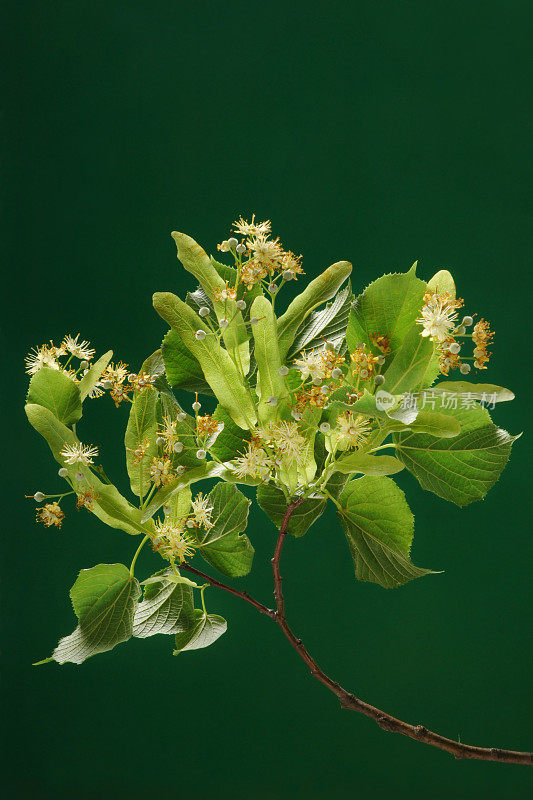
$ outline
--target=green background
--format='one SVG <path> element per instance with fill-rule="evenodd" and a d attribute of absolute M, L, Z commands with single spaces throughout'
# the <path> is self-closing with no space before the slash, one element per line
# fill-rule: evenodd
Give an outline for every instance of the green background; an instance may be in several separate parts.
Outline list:
<path fill-rule="evenodd" d="M 165 327 L 150 307 L 153 290 L 183 290 L 193 285 L 178 268 L 170 230 L 187 231 L 212 252 L 238 213 L 269 217 L 285 245 L 300 254 L 310 277 L 339 258 L 353 260 L 355 290 L 392 268 L 407 269 L 416 258 L 426 279 L 438 268 L 451 268 L 468 311 L 487 317 L 497 331 L 493 362 L 483 378 L 517 389 L 517 401 L 497 407 L 494 419 L 516 434 L 530 408 L 530 238 L 531 202 L 530 3 L 423 0 L 356 2 L 99 2 L 2 2 L 7 68 L 3 83 L 4 204 L 3 409 L 4 478 L 14 482 L 3 493 L 3 633 L 4 788 L 10 797 L 181 797 L 211 798 L 452 797 L 517 798 L 531 787 L 532 772 L 523 767 L 458 761 L 432 748 L 383 731 L 363 717 L 339 709 L 336 699 L 313 680 L 272 623 L 227 594 L 208 591 L 209 609 L 229 618 L 229 632 L 210 649 L 173 658 L 168 637 L 133 641 L 82 665 L 30 667 L 75 626 L 67 592 L 81 566 L 130 560 L 135 542 L 83 512 L 69 511 L 61 533 L 34 525 L 34 504 L 23 493 L 58 490 L 59 480 L 46 446 L 25 422 L 22 406 L 27 383 L 21 360 L 31 346 L 80 330 L 101 352 L 109 348 L 135 368 L 158 346 Z M 486 500 L 461 510 L 420 489 L 411 475 L 399 476 L 416 516 L 415 563 L 445 571 L 392 591 L 354 581 L 347 545 L 331 513 L 302 540 L 287 543 L 284 568 L 289 619 L 324 668 L 364 699 L 399 716 L 474 744 L 531 749 L 531 578 L 532 562 L 529 438 L 517 442 L 510 465 Z M 107 472 L 124 482 L 122 431 L 126 412 L 105 399 L 91 407 L 81 426 L 85 440 L 99 443 Z M 253 594 L 270 602 L 273 531 L 259 509 L 248 528 L 256 548 L 255 570 L 246 581 Z M 138 565 L 144 576 L 159 562 L 144 552 Z"/>

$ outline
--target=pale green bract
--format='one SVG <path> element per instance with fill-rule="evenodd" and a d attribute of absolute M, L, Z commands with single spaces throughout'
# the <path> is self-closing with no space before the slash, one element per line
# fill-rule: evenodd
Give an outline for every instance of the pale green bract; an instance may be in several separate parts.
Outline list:
<path fill-rule="evenodd" d="M 45 439 L 60 470 L 60 485 L 44 497 L 66 509 L 71 498 L 111 528 L 139 538 L 134 547 L 124 538 L 127 565 L 101 564 L 81 570 L 70 592 L 78 624 L 73 633 L 61 639 L 49 660 L 79 664 L 132 638 L 147 639 L 157 634 L 175 637 L 175 654 L 211 646 L 227 630 L 226 620 L 205 608 L 212 598 L 205 588 L 219 585 L 261 607 L 245 593 L 203 572 L 204 568 L 238 581 L 252 570 L 255 539 L 265 536 L 264 527 L 279 533 L 279 555 L 285 537 L 345 535 L 357 579 L 391 589 L 432 572 L 411 559 L 415 521 L 404 494 L 390 477 L 405 470 L 406 485 L 413 475 L 424 489 L 461 506 L 485 497 L 505 466 L 515 438 L 493 423 L 486 407 L 515 398 L 511 390 L 489 383 L 475 383 L 475 369 L 466 379 L 445 361 L 444 342 L 422 330 L 424 304 L 437 295 L 455 303 L 456 287 L 450 272 L 440 269 L 427 283 L 412 269 L 384 275 L 353 294 L 350 262 L 339 260 L 312 279 L 282 310 L 284 282 L 296 277 L 302 283 L 300 262 L 264 230 L 250 229 L 236 244 L 226 241 L 219 247 L 234 263 L 221 264 L 185 233 L 173 233 L 179 261 L 200 285 L 183 299 L 168 291 L 155 292 L 152 305 L 167 325 L 137 373 L 111 365 L 111 350 L 90 365 L 63 364 L 56 355 L 32 356 L 26 412 L 31 425 Z M 106 391 L 129 411 L 122 420 L 127 481 L 120 491 L 107 476 L 83 416 L 84 407 Z M 162 568 L 138 582 L 145 544 L 164 558 Z M 340 525 L 333 531 L 323 529 L 328 503 L 335 508 Z M 49 527 L 63 520 L 43 512 L 49 502 L 38 513 Z M 252 496 L 262 511 L 248 524 Z M 65 536 L 73 520 L 68 514 L 62 531 Z M 274 619 L 281 611 L 277 611 L 262 607 Z M 463 358 L 468 332 L 460 342 Z M 457 322 L 449 322 L 443 341 Z"/>

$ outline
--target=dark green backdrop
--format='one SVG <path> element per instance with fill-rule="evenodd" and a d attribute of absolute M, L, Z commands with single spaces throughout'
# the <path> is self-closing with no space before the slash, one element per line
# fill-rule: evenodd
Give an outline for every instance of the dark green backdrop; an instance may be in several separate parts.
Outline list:
<path fill-rule="evenodd" d="M 232 597 L 210 591 L 209 606 L 229 618 L 229 633 L 209 650 L 172 658 L 170 641 L 162 637 L 128 643 L 81 666 L 30 667 L 75 625 L 67 593 L 80 567 L 129 559 L 135 542 L 87 514 L 71 512 L 60 534 L 34 525 L 34 504 L 22 494 L 60 486 L 46 447 L 24 422 L 22 358 L 30 346 L 80 330 L 101 351 L 110 348 L 135 367 L 158 346 L 165 327 L 151 309 L 151 293 L 159 289 L 183 290 L 191 284 L 178 269 L 171 229 L 187 231 L 212 251 L 238 212 L 270 217 L 284 244 L 303 254 L 309 276 L 337 259 L 352 259 L 356 291 L 385 270 L 408 268 L 417 257 L 423 277 L 442 267 L 451 268 L 469 309 L 489 318 L 498 332 L 488 380 L 518 389 L 518 399 L 496 410 L 495 420 L 517 433 L 530 406 L 530 241 L 526 230 L 531 218 L 530 2 L 421 1 L 298 2 L 28 1 L 2 3 L 8 74 L 4 85 L 5 289 L 2 347 L 7 398 L 3 414 L 4 477 L 14 484 L 3 496 L 3 628 L 4 786 L 10 797 L 170 797 L 278 799 L 350 797 L 517 798 L 530 788 L 533 774 L 523 767 L 455 761 L 445 754 L 379 729 L 366 719 L 339 709 L 335 699 L 311 678 L 272 624 Z M 332 515 L 301 540 L 287 543 L 284 569 L 289 618 L 323 666 L 363 698 L 402 717 L 471 743 L 529 749 L 533 746 L 530 682 L 533 652 L 530 639 L 532 551 L 528 437 L 517 443 L 511 463 L 486 501 L 460 510 L 421 490 L 408 474 L 400 478 L 417 518 L 414 561 L 444 571 L 393 591 L 355 582 L 345 541 Z M 99 442 L 111 475 L 124 477 L 120 424 L 126 415 L 105 400 L 91 408 L 83 424 L 86 440 Z M 249 526 L 258 553 L 249 588 L 268 602 L 273 531 L 259 510 Z M 147 575 L 154 557 L 144 553 L 139 566 Z"/>

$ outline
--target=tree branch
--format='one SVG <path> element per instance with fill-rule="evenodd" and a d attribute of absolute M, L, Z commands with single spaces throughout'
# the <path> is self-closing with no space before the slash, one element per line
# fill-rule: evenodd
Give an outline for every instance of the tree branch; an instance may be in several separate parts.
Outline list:
<path fill-rule="evenodd" d="M 452 754 L 458 759 L 470 759 L 529 765 L 533 765 L 533 753 L 494 748 L 486 748 L 469 745 L 447 738 L 429 730 L 424 725 L 411 725 L 361 700 L 349 692 L 323 672 L 303 644 L 302 640 L 296 637 L 287 623 L 280 570 L 280 560 L 291 514 L 304 501 L 300 499 L 288 505 L 280 528 L 272 563 L 274 582 L 274 593 L 276 601 L 276 610 L 271 609 L 254 599 L 246 592 L 241 592 L 230 587 L 187 564 L 182 564 L 180 568 L 196 574 L 211 584 L 245 600 L 277 623 L 292 646 L 309 668 L 312 675 L 336 695 L 342 708 L 356 711 L 372 719 L 384 730 L 401 734 Z"/>

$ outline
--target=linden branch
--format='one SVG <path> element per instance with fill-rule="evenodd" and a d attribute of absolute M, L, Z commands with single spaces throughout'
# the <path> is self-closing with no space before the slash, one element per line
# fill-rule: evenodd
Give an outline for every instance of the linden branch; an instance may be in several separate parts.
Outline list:
<path fill-rule="evenodd" d="M 181 568 L 195 574 L 214 586 L 241 598 L 272 619 L 277 623 L 292 646 L 309 668 L 312 675 L 338 697 L 341 707 L 359 712 L 372 719 L 384 730 L 398 733 L 445 751 L 453 755 L 458 759 L 470 759 L 529 765 L 533 765 L 533 753 L 494 748 L 477 747 L 453 740 L 431 731 L 422 725 L 411 725 L 361 700 L 326 675 L 306 649 L 301 640 L 295 636 L 286 619 L 280 567 L 280 560 L 290 518 L 292 513 L 304 501 L 300 499 L 288 504 L 281 526 L 272 561 L 274 581 L 275 610 L 257 601 L 246 592 L 237 590 L 215 579 L 187 564 L 182 564 Z"/>

